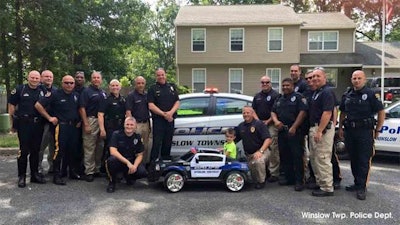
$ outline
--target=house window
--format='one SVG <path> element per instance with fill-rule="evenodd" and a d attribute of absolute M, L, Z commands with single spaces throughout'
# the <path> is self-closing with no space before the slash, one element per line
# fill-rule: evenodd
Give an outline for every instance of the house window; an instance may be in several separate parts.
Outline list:
<path fill-rule="evenodd" d="M 338 39 L 339 35 L 338 31 L 310 31 L 308 34 L 308 50 L 311 51 L 337 51 L 338 49 Z"/>
<path fill-rule="evenodd" d="M 268 51 L 271 52 L 279 52 L 283 51 L 283 28 L 268 28 Z"/>
<path fill-rule="evenodd" d="M 191 30 L 192 42 L 192 52 L 205 52 L 206 50 L 206 29 L 202 28 L 195 28 Z"/>
<path fill-rule="evenodd" d="M 244 29 L 242 28 L 231 28 L 230 31 L 230 51 L 233 52 L 243 52 L 244 50 Z"/>
<path fill-rule="evenodd" d="M 266 75 L 270 77 L 271 81 L 272 88 L 279 92 L 280 92 L 280 90 L 281 82 L 280 84 L 281 78 L 281 69 L 279 68 L 267 68 L 266 71 Z"/>
<path fill-rule="evenodd" d="M 192 88 L 193 92 L 203 92 L 205 88 L 206 84 L 206 69 L 202 68 L 195 68 L 197 69 L 192 69 Z"/>
<path fill-rule="evenodd" d="M 230 68 L 229 71 L 229 92 L 232 93 L 242 93 L 243 69 L 241 68 Z"/>

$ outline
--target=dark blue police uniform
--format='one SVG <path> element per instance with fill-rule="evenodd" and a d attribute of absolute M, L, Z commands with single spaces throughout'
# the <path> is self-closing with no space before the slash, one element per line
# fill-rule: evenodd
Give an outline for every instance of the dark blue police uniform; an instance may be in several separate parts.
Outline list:
<path fill-rule="evenodd" d="M 42 89 L 38 87 L 35 89 L 30 88 L 28 84 L 20 85 L 11 92 L 11 94 L 8 103 L 18 107 L 13 117 L 13 128 L 17 130 L 20 146 L 20 150 L 17 158 L 18 168 L 18 177 L 25 179 L 27 166 L 27 158 L 29 154 L 29 159 L 31 174 L 31 182 L 44 183 L 43 179 L 38 177 L 38 163 L 40 146 L 43 132 L 43 119 L 35 108 L 34 105 L 44 93 Z"/>
<path fill-rule="evenodd" d="M 352 173 L 354 178 L 355 189 L 363 189 L 365 190 L 370 168 L 370 163 L 374 153 L 374 140 L 373 135 L 375 124 L 374 114 L 384 109 L 383 108 L 382 102 L 377 98 L 372 90 L 367 87 L 363 87 L 362 89 L 357 91 L 352 88 L 343 95 L 339 110 L 347 114 L 344 122 L 345 132 L 345 141 L 346 147 L 349 151 Z"/>
<path fill-rule="evenodd" d="M 276 99 L 278 98 L 279 94 L 278 92 L 272 89 L 268 92 L 265 92 L 261 91 L 255 95 L 253 99 L 252 106 L 255 112 L 260 120 L 267 120 L 269 119 L 271 115 L 272 107 Z"/>
<path fill-rule="evenodd" d="M 235 142 L 240 142 L 238 141 L 242 140 L 244 150 L 247 155 L 253 154 L 261 148 L 266 138 L 271 138 L 267 127 L 261 120 L 257 120 L 253 119 L 250 123 L 246 123 L 245 121 L 241 122 L 236 129 L 236 137 Z"/>
<path fill-rule="evenodd" d="M 163 117 L 154 113 L 152 114 L 153 124 L 153 142 L 150 160 L 153 162 L 157 159 L 161 151 L 161 159 L 169 159 L 170 155 L 174 130 L 174 121 L 170 122 Z M 170 83 L 161 84 L 157 83 L 149 87 L 148 96 L 148 102 L 154 103 L 159 109 L 163 111 L 167 111 L 171 110 L 175 103 L 175 102 L 179 101 L 179 94 L 177 89 L 175 85 Z M 173 117 L 176 118 L 176 111 Z"/>
<path fill-rule="evenodd" d="M 113 133 L 109 145 L 111 147 L 115 147 L 122 156 L 123 156 L 133 164 L 136 158 L 136 155 L 143 152 L 143 144 L 141 140 L 141 136 L 135 132 L 132 136 L 127 136 L 123 130 L 118 130 Z M 111 182 L 115 184 L 117 175 L 118 173 L 122 172 L 127 180 L 127 182 L 138 179 L 143 178 L 147 176 L 147 171 L 142 163 L 137 167 L 137 171 L 133 174 L 128 174 L 129 169 L 126 164 L 122 163 L 119 159 L 111 155 L 106 161 L 106 165 L 107 173 Z"/>
<path fill-rule="evenodd" d="M 304 169 L 303 158 L 304 152 L 303 148 L 304 136 L 300 125 L 296 130 L 296 132 L 293 136 L 289 135 L 288 131 L 295 122 L 300 112 L 308 110 L 307 100 L 304 96 L 297 92 L 293 92 L 288 95 L 281 95 L 276 101 L 273 107 L 273 111 L 277 116 L 278 120 L 284 124 L 284 129 L 280 130 L 278 134 L 278 142 L 280 157 L 280 164 L 286 178 L 287 183 L 289 184 L 304 185 Z"/>
<path fill-rule="evenodd" d="M 67 170 L 69 167 L 69 174 L 72 179 L 72 175 L 78 173 L 80 165 L 80 158 L 77 158 L 79 149 L 77 149 L 79 138 L 79 128 L 77 128 L 77 124 L 81 121 L 79 114 L 79 94 L 75 92 L 70 93 L 66 93 L 61 89 L 60 89 L 50 95 L 51 96 L 40 98 L 39 103 L 45 107 L 49 106 L 52 108 L 53 116 L 58 118 L 58 123 L 55 128 L 55 145 L 56 147 L 53 158 L 53 166 L 55 177 L 59 178 L 67 175 Z"/>
<path fill-rule="evenodd" d="M 146 92 L 142 94 L 135 90 L 128 94 L 128 96 L 126 102 L 126 110 L 130 110 L 133 117 L 135 118 L 137 123 L 148 123 L 150 118 L 149 111 L 147 96 Z"/>
<path fill-rule="evenodd" d="M 298 81 L 295 83 L 294 84 L 294 91 L 296 92 L 303 93 L 308 89 L 308 85 L 306 81 L 304 81 L 306 80 L 300 77 Z"/>
<path fill-rule="evenodd" d="M 106 99 L 106 94 L 102 89 L 98 88 L 93 85 L 89 85 L 88 87 L 83 90 L 79 100 L 80 106 L 80 107 L 84 107 L 86 111 L 87 117 L 93 117 L 97 118 L 97 114 L 100 106 L 100 102 Z"/>

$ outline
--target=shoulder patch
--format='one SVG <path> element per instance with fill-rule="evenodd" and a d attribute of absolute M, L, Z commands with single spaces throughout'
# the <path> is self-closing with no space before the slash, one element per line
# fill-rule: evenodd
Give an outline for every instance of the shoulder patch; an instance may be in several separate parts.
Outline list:
<path fill-rule="evenodd" d="M 51 95 L 51 91 L 48 91 L 45 95 L 45 97 L 50 97 Z"/>
<path fill-rule="evenodd" d="M 303 98 L 301 99 L 304 104 L 307 105 L 307 99 L 305 98 Z"/>
<path fill-rule="evenodd" d="M 15 88 L 11 91 L 11 95 L 17 94 L 16 93 L 16 89 Z"/>
<path fill-rule="evenodd" d="M 375 97 L 378 99 L 380 99 L 380 94 L 379 93 L 375 93 Z"/>

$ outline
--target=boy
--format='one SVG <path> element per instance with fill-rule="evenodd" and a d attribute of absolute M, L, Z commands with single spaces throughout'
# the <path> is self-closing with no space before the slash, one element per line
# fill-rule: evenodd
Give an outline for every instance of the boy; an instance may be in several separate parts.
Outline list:
<path fill-rule="evenodd" d="M 234 141 L 236 137 L 236 133 L 234 129 L 233 128 L 229 128 L 225 133 L 226 141 L 222 150 L 223 150 L 225 155 L 230 158 L 235 159 L 236 159 L 237 155 L 237 151 L 235 142 Z"/>

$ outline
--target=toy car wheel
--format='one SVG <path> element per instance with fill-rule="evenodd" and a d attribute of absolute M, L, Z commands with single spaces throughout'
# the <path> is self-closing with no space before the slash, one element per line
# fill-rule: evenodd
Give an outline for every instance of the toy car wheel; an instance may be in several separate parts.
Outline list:
<path fill-rule="evenodd" d="M 173 193 L 178 192 L 183 188 L 184 184 L 184 177 L 178 172 L 172 171 L 167 174 L 164 179 L 164 185 L 168 190 L 169 191 Z"/>
<path fill-rule="evenodd" d="M 226 176 L 225 183 L 227 188 L 231 191 L 236 192 L 242 190 L 245 184 L 245 178 L 243 174 L 237 171 L 232 171 Z"/>

